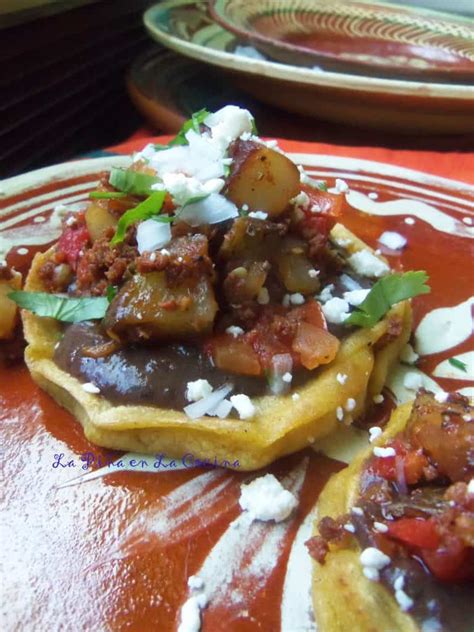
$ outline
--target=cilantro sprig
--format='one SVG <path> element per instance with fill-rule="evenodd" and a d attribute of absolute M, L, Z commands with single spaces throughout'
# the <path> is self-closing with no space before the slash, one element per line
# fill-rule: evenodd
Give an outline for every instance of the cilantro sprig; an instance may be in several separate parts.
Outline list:
<path fill-rule="evenodd" d="M 159 144 L 155 144 L 154 146 L 156 150 L 162 150 L 181 145 L 187 145 L 188 143 L 185 135 L 191 128 L 198 134 L 200 131 L 200 126 L 210 114 L 208 110 L 204 108 L 192 114 L 191 118 L 185 121 L 175 138 L 165 145 Z"/>
<path fill-rule="evenodd" d="M 85 297 L 75 298 L 56 295 L 43 292 L 19 291 L 15 291 L 8 294 L 8 298 L 12 300 L 20 307 L 36 314 L 42 317 L 47 317 L 66 322 L 72 323 L 84 321 L 101 319 L 105 316 L 109 303 L 108 297 Z"/>
<path fill-rule="evenodd" d="M 382 319 L 392 306 L 402 301 L 422 294 L 426 294 L 430 292 L 430 288 L 426 283 L 429 278 L 425 271 L 408 271 L 410 272 L 392 274 L 382 278 L 376 282 L 365 299 L 358 307 L 344 322 L 345 325 L 354 325 L 368 328 L 373 326 Z"/>
<path fill-rule="evenodd" d="M 157 176 L 128 169 L 112 168 L 109 178 L 109 183 L 121 192 L 128 194 L 140 196 L 147 196 L 152 194 L 153 192 L 152 186 L 161 182 L 161 178 Z"/>
<path fill-rule="evenodd" d="M 148 198 L 133 208 L 125 212 L 120 219 L 117 226 L 116 232 L 110 243 L 111 245 L 115 245 L 123 241 L 129 226 L 137 222 L 152 218 L 159 215 L 166 196 L 166 191 L 155 191 Z"/>

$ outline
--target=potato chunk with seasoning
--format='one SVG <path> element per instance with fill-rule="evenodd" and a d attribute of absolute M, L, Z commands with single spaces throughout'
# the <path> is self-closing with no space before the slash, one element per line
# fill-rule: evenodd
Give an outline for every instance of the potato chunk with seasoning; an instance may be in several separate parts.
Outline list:
<path fill-rule="evenodd" d="M 234 166 L 230 175 L 226 193 L 226 197 L 240 207 L 246 204 L 251 211 L 261 210 L 273 217 L 280 215 L 286 208 L 290 200 L 300 192 L 300 175 L 295 164 L 282 154 L 259 144 L 249 141 L 238 141 L 234 149 Z"/>
<path fill-rule="evenodd" d="M 168 340 L 172 338 L 187 338 L 210 331 L 218 308 L 210 280 L 204 275 L 195 281 L 169 287 L 167 283 L 165 272 L 153 272 L 146 274 L 138 274 L 126 283 L 111 303 L 104 321 L 105 328 L 111 337 L 123 341 Z"/>

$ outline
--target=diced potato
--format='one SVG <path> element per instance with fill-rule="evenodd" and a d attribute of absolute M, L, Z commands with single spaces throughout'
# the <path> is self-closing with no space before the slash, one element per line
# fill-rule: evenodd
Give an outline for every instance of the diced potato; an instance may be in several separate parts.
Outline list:
<path fill-rule="evenodd" d="M 235 220 L 228 233 L 226 234 L 218 255 L 227 261 L 236 260 L 242 263 L 253 261 L 258 261 L 269 260 L 274 254 L 280 250 L 281 245 L 280 228 L 273 222 L 256 219 L 242 217 Z"/>
<path fill-rule="evenodd" d="M 280 253 L 277 254 L 277 260 L 278 272 L 281 280 L 289 292 L 300 292 L 304 294 L 313 294 L 319 290 L 320 284 L 319 280 L 314 271 L 314 267 L 306 255 L 307 248 L 307 244 L 300 240 L 292 238 L 286 238 Z"/>
<path fill-rule="evenodd" d="M 22 275 L 15 271 L 9 271 L 8 276 L 11 278 L 0 278 L 0 340 L 5 340 L 13 337 L 17 319 L 18 310 L 17 306 L 7 295 L 12 291 L 21 289 Z"/>
<path fill-rule="evenodd" d="M 167 286 L 165 272 L 153 272 L 148 274 L 136 275 L 126 283 L 111 303 L 105 318 L 104 325 L 111 337 L 123 341 L 135 341 L 158 340 L 174 338 L 180 339 L 206 333 L 211 330 L 218 307 L 210 280 L 204 275 L 195 283 L 190 283 L 171 288 Z"/>
<path fill-rule="evenodd" d="M 85 214 L 85 220 L 92 241 L 95 241 L 101 237 L 108 228 L 115 227 L 118 221 L 111 215 L 107 209 L 99 204 L 91 203 L 88 207 Z"/>
<path fill-rule="evenodd" d="M 312 370 L 320 365 L 329 363 L 335 358 L 340 345 L 340 341 L 326 330 L 305 322 L 301 322 L 298 326 L 297 333 L 293 342 L 292 348 L 295 352 L 299 353 L 302 365 L 307 369 Z"/>
<path fill-rule="evenodd" d="M 262 369 L 257 355 L 250 344 L 242 340 L 236 340 L 229 336 L 224 335 L 214 340 L 212 347 L 212 356 L 216 367 L 224 371 L 237 374 L 256 376 L 262 374 Z"/>
<path fill-rule="evenodd" d="M 257 298 L 265 283 L 269 266 L 264 262 L 253 262 L 248 269 L 244 267 L 239 267 L 231 271 L 224 281 L 224 292 L 228 302 L 235 305 L 240 305 Z"/>
<path fill-rule="evenodd" d="M 266 212 L 273 217 L 280 215 L 286 208 L 290 200 L 300 192 L 300 175 L 295 164 L 282 154 L 259 144 L 240 142 L 234 155 L 234 168 L 230 175 L 226 192 L 226 196 L 238 206 L 248 205 L 250 210 L 260 210 Z"/>

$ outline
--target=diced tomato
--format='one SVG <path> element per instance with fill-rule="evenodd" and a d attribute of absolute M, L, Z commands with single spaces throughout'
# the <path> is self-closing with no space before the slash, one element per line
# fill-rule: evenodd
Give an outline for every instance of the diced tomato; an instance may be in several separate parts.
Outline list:
<path fill-rule="evenodd" d="M 301 363 L 305 368 L 311 370 L 320 365 L 330 363 L 335 357 L 340 345 L 339 340 L 326 330 L 306 322 L 300 322 L 293 342 L 292 349 L 300 355 Z"/>
<path fill-rule="evenodd" d="M 421 552 L 422 558 L 430 570 L 438 579 L 446 581 L 459 581 L 469 579 L 474 579 L 474 549 L 470 548 L 464 546 L 460 539 L 453 535 L 446 535 L 439 547 L 434 550 L 423 549 Z"/>
<path fill-rule="evenodd" d="M 320 304 L 312 298 L 303 305 L 292 309 L 288 314 L 288 318 L 297 322 L 305 322 L 327 331 L 327 323 Z"/>
<path fill-rule="evenodd" d="M 396 456 L 384 457 L 374 457 L 371 462 L 369 468 L 376 475 L 390 481 L 397 481 L 400 475 L 399 470 L 400 464 L 397 469 L 397 463 L 401 460 L 403 464 L 403 474 L 405 478 L 404 482 L 411 485 L 417 483 L 420 479 L 422 475 L 424 467 L 428 466 L 428 460 L 421 450 L 409 449 L 398 438 L 386 445 L 393 448 L 396 452 Z"/>
<path fill-rule="evenodd" d="M 66 228 L 60 237 L 57 244 L 57 252 L 59 256 L 63 256 L 72 269 L 76 270 L 78 260 L 83 250 L 89 241 L 89 232 L 85 226 Z"/>
<path fill-rule="evenodd" d="M 433 550 L 439 546 L 440 538 L 436 528 L 436 524 L 431 519 L 417 518 L 402 518 L 392 522 L 387 523 L 388 529 L 387 535 L 408 545 L 425 549 Z"/>
<path fill-rule="evenodd" d="M 337 221 L 342 212 L 343 196 L 330 193 L 310 187 L 306 187 L 305 190 L 310 199 L 310 203 L 304 212 L 305 216 L 303 220 L 304 225 L 308 228 L 315 234 L 321 234 L 326 237 Z"/>

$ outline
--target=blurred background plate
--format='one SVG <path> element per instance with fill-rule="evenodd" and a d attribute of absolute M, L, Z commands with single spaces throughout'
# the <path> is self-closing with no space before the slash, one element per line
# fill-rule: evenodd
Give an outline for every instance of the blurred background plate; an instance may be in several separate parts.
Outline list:
<path fill-rule="evenodd" d="M 275 60 L 309 67 L 317 65 L 327 70 L 345 71 L 388 76 L 464 81 L 472 81 L 474 77 L 474 22 L 469 19 L 421 9 L 411 6 L 397 6 L 385 3 L 309 0 L 261 0 L 257 3 L 240 0 L 210 0 L 210 11 L 215 20 L 242 39 L 252 44 Z"/>
<path fill-rule="evenodd" d="M 206 1 L 171 0 L 157 4 L 145 12 L 144 19 L 146 27 L 153 38 L 172 50 L 205 63 L 224 68 L 231 74 L 235 85 L 266 103 L 280 107 L 288 111 L 366 128 L 418 134 L 446 134 L 474 132 L 474 87 L 468 85 L 412 81 L 317 70 L 270 61 L 258 51 L 239 40 L 234 34 L 217 24 L 210 14 Z"/>

